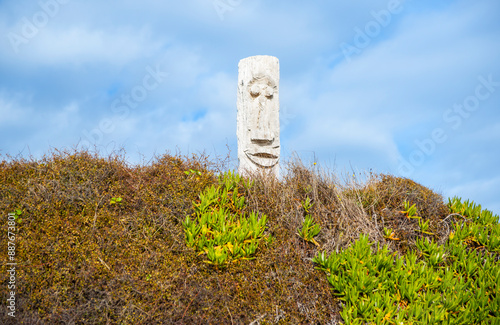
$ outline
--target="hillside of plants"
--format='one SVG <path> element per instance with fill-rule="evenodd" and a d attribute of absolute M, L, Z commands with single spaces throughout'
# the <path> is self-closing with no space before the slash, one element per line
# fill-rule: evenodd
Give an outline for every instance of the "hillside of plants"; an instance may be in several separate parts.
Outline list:
<path fill-rule="evenodd" d="M 386 174 L 339 174 L 316 165 L 307 166 L 297 159 L 282 163 L 281 177 L 277 179 L 261 174 L 244 177 L 228 169 L 229 158 L 211 158 L 202 154 L 189 156 L 166 153 L 140 165 L 128 164 L 123 153 L 104 157 L 89 151 L 54 151 L 39 159 L 2 156 L 0 164 L 1 261 L 0 276 L 0 324 L 357 324 L 500 324 L 500 233 L 499 216 L 464 198 L 444 198 L 438 193 L 409 179 Z M 9 258 L 15 254 L 16 263 L 15 318 L 9 315 Z M 8 228 L 15 229 L 15 249 L 10 247 Z"/>

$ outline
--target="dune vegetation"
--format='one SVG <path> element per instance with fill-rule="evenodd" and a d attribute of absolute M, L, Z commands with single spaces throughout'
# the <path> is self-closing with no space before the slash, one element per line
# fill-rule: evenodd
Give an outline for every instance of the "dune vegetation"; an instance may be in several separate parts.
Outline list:
<path fill-rule="evenodd" d="M 386 174 L 340 175 L 321 169 L 318 165 L 306 166 L 297 159 L 286 162 L 279 180 L 261 175 L 242 177 L 228 169 L 228 160 L 199 155 L 187 156 L 164 154 L 143 165 L 130 165 L 120 153 L 104 157 L 88 151 L 56 151 L 40 159 L 3 157 L 0 166 L 0 209 L 3 221 L 0 245 L 3 249 L 0 277 L 1 324 L 444 324 L 500 324 L 500 229 L 498 216 L 476 204 L 459 198 L 445 198 L 432 190 L 409 179 Z M 15 220 L 15 254 L 16 268 L 15 319 L 7 314 L 9 288 L 8 251 L 8 212 Z"/>

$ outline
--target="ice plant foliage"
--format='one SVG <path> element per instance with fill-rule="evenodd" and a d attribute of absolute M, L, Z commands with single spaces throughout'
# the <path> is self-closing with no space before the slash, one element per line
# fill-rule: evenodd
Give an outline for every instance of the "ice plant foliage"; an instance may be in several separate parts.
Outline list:
<path fill-rule="evenodd" d="M 343 309 L 340 314 L 346 324 L 496 324 L 500 322 L 500 266 L 498 262 L 500 255 L 500 227 L 497 216 L 468 201 L 462 203 L 459 198 L 449 199 L 450 214 L 465 217 L 467 222 L 460 221 L 456 222 L 446 244 L 442 245 L 423 237 L 417 239 L 416 249 L 409 252 L 404 256 L 390 252 L 387 246 L 373 248 L 367 235 L 363 235 L 346 250 L 326 256 L 324 252 L 319 252 L 312 261 L 317 265 L 317 269 L 324 271 L 335 295 L 342 301 Z M 394 240 L 392 229 L 384 229 L 385 237 Z M 407 216 L 412 217 L 415 211 L 406 204 Z M 420 223 L 421 233 L 426 234 L 426 224 Z"/>
<path fill-rule="evenodd" d="M 314 237 L 318 235 L 321 230 L 320 225 L 316 224 L 314 220 L 310 214 L 308 214 L 310 209 L 313 205 L 308 196 L 305 201 L 301 203 L 303 208 L 304 208 L 306 215 L 301 229 L 298 229 L 298 234 L 301 238 L 314 244 L 319 247 L 319 245 L 314 238 Z"/>
<path fill-rule="evenodd" d="M 417 219 L 419 218 L 416 214 L 416 205 L 414 204 L 410 206 L 410 204 L 408 201 L 404 201 L 404 211 L 401 211 L 401 213 L 405 214 L 405 215 L 408 219 L 415 218 L 413 219 Z"/>
<path fill-rule="evenodd" d="M 228 172 L 219 177 L 219 185 L 210 187 L 200 194 L 198 202 L 192 202 L 195 211 L 193 220 L 188 215 L 183 223 L 186 245 L 193 248 L 202 254 L 206 254 L 209 263 L 219 267 L 226 267 L 228 263 L 243 259 L 253 259 L 260 242 L 264 237 L 263 233 L 266 228 L 267 215 L 259 216 L 257 212 L 245 212 L 245 197 L 238 192 L 240 185 L 247 190 L 253 184 L 249 181 L 244 181 L 239 175 Z"/>

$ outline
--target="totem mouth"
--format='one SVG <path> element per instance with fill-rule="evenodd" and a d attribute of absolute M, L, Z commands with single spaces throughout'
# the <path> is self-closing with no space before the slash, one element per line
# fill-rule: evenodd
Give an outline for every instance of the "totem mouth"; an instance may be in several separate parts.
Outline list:
<path fill-rule="evenodd" d="M 276 150 L 277 149 L 273 148 L 271 150 L 263 148 L 259 148 L 259 152 L 250 152 L 249 150 L 245 150 L 245 153 L 248 158 L 254 163 L 259 166 L 263 168 L 271 168 L 275 166 L 279 161 L 279 157 L 276 153 L 275 155 Z"/>
<path fill-rule="evenodd" d="M 266 138 L 259 139 L 261 138 L 257 139 L 253 138 L 255 139 L 251 139 L 251 142 L 254 144 L 261 146 L 267 146 L 271 145 L 274 141 L 274 137 L 273 139 L 264 139 Z"/>
<path fill-rule="evenodd" d="M 260 158 L 274 159 L 278 159 L 278 156 L 273 154 L 267 153 L 256 153 L 252 155 L 252 156 Z"/>

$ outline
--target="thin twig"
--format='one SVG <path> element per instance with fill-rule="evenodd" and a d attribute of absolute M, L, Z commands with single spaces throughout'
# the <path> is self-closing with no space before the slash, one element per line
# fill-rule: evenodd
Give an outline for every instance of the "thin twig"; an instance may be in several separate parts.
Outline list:
<path fill-rule="evenodd" d="M 97 212 L 98 208 L 102 201 L 104 197 L 104 194 L 96 205 L 95 209 L 95 213 L 93 223 L 92 232 L 96 231 L 95 230 L 96 223 L 97 217 Z"/>
<path fill-rule="evenodd" d="M 225 301 L 226 308 L 230 316 L 231 320 L 231 324 L 234 325 L 233 319 L 230 311 L 228 307 L 226 302 Z"/>
<path fill-rule="evenodd" d="M 111 270 L 111 269 L 98 255 L 97 257 L 102 264 L 107 268 L 109 269 L 107 270 Z"/>
<path fill-rule="evenodd" d="M 470 222 L 471 221 L 464 216 L 458 213 L 454 213 L 447 216 L 447 217 L 442 220 L 442 222 L 445 222 L 449 217 L 454 216 L 459 216 L 463 218 L 463 220 L 464 218 L 466 222 Z"/>
<path fill-rule="evenodd" d="M 183 314 L 182 319 L 184 319 L 186 313 L 189 308 L 193 302 L 197 297 L 200 293 L 201 292 L 198 292 L 195 297 L 194 297 L 186 308 Z"/>
<path fill-rule="evenodd" d="M 256 319 L 249 324 L 250 325 L 255 325 L 260 324 L 260 320 L 264 318 L 267 314 L 264 314 L 259 316 L 258 315 L 257 319 Z"/>

